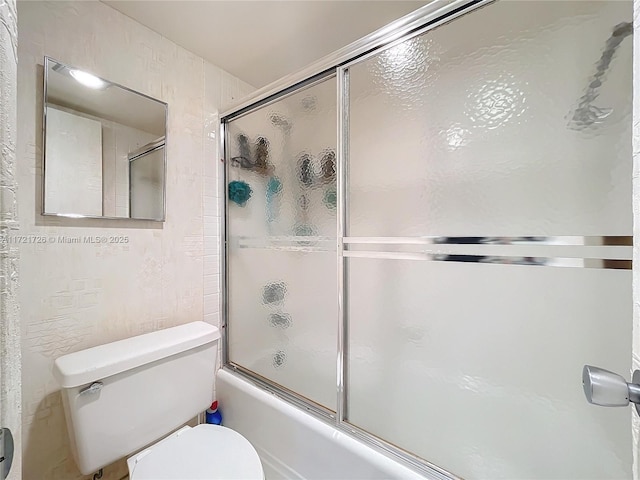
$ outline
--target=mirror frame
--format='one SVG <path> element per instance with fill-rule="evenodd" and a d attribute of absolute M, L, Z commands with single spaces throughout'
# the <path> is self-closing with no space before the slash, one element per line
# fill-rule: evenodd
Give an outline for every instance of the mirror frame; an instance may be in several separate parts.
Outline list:
<path fill-rule="evenodd" d="M 168 127 L 168 103 L 132 89 L 130 88 L 95 75 L 98 78 L 103 81 L 127 91 L 142 96 L 159 104 L 164 107 L 165 123 L 163 166 L 163 182 L 162 218 L 150 218 L 120 217 L 89 215 L 68 213 L 50 213 L 45 211 L 46 148 L 47 106 L 47 89 L 49 64 L 56 63 L 71 69 L 77 69 L 77 67 L 66 64 L 48 56 L 44 56 L 44 60 L 43 64 L 44 74 L 42 108 L 42 167 L 41 190 L 42 195 L 41 208 L 41 216 L 47 216 L 80 219 L 80 218 L 95 219 L 117 220 L 140 221 L 165 222 L 166 218 L 167 170 L 167 149 Z M 131 200 L 130 192 L 131 183 L 129 183 L 129 204 Z"/>

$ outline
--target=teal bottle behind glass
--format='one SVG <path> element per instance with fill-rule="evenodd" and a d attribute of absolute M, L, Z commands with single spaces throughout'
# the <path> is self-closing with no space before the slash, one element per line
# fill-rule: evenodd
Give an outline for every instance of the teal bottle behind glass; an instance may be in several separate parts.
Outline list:
<path fill-rule="evenodd" d="M 214 401 L 209 409 L 206 410 L 206 424 L 222 425 L 222 416 L 218 409 L 218 402 Z"/>

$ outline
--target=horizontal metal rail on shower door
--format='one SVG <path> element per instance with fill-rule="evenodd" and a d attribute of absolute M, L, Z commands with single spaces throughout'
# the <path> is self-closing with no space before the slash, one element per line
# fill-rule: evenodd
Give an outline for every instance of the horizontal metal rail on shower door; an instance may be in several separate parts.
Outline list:
<path fill-rule="evenodd" d="M 444 262 L 478 263 L 512 265 L 614 269 L 630 270 L 632 265 L 632 236 L 568 236 L 544 237 L 537 237 L 347 237 L 342 241 L 346 246 L 342 254 L 349 258 L 366 258 Z"/>

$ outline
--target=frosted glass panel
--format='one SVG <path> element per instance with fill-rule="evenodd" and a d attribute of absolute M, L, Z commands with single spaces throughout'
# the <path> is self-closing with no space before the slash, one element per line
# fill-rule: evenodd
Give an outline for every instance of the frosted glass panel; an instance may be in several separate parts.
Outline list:
<path fill-rule="evenodd" d="M 628 24 L 632 19 L 631 2 L 511 1 L 494 3 L 418 37 L 405 41 L 350 68 L 350 184 L 349 234 L 354 236 L 475 235 L 631 235 L 631 63 L 632 43 Z"/>
<path fill-rule="evenodd" d="M 330 409 L 335 410 L 337 306 L 336 235 L 336 80 L 332 78 L 230 122 L 227 136 L 228 254 L 228 313 L 231 362 L 246 368 Z"/>
<path fill-rule="evenodd" d="M 631 478 L 631 412 L 593 407 L 585 401 L 581 383 L 582 365 L 591 364 L 628 375 L 631 358 L 632 297 L 630 269 L 632 224 L 631 184 L 632 8 L 631 2 L 496 2 L 350 66 L 347 244 L 348 366 L 348 421 L 461 477 L 488 479 L 578 479 Z"/>
<path fill-rule="evenodd" d="M 335 410 L 336 392 L 336 269 L 335 252 L 294 253 L 285 251 L 269 251 L 246 248 L 233 252 L 229 278 L 230 360 L 315 402 Z"/>
<path fill-rule="evenodd" d="M 596 407 L 585 402 L 581 381 L 582 364 L 605 365 L 607 369 L 628 374 L 631 356 L 631 271 L 355 258 L 349 260 L 349 421 L 464 478 L 503 479 L 576 479 L 631 478 L 631 413 L 626 409 Z"/>

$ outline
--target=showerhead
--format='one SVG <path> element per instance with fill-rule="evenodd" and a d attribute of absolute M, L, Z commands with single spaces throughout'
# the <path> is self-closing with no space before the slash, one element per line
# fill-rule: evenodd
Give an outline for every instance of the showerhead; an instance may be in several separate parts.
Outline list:
<path fill-rule="evenodd" d="M 624 22 L 615 26 L 612 35 L 612 37 L 620 37 L 620 36 L 624 37 L 633 33 L 633 27 L 632 23 L 628 22 Z"/>
<path fill-rule="evenodd" d="M 602 54 L 600 59 L 596 65 L 596 73 L 591 77 L 590 82 L 584 94 L 580 99 L 577 107 L 571 116 L 568 127 L 575 130 L 584 130 L 600 123 L 613 112 L 612 108 L 598 107 L 592 104 L 598 96 L 605 75 L 610 66 L 612 60 L 616 50 L 624 39 L 633 33 L 633 24 L 628 22 L 623 22 L 614 27 L 611 35 L 607 40 Z"/>

